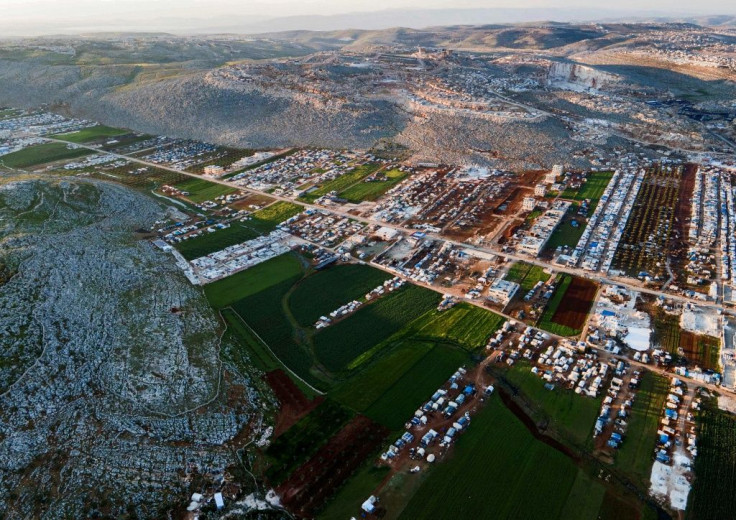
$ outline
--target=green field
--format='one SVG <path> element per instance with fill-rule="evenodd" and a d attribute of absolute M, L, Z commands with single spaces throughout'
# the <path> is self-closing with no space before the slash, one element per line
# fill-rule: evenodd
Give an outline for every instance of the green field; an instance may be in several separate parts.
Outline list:
<path fill-rule="evenodd" d="M 469 359 L 465 352 L 436 344 L 424 357 L 419 360 L 397 380 L 370 406 L 364 411 L 365 415 L 393 430 L 401 430 L 404 424 L 412 417 L 415 410 L 424 402 L 461 366 L 468 363 Z M 385 377 L 380 375 L 380 380 Z"/>
<path fill-rule="evenodd" d="M 328 194 L 333 191 L 340 193 L 359 181 L 375 172 L 380 168 L 380 164 L 374 163 L 368 163 L 355 167 L 353 170 L 325 183 L 317 189 L 309 193 L 305 194 L 302 198 L 309 201 L 313 201 L 320 197 Z"/>
<path fill-rule="evenodd" d="M 339 194 L 340 197 L 352 202 L 356 203 L 367 200 L 372 201 L 378 198 L 391 188 L 407 177 L 407 174 L 397 169 L 392 169 L 385 172 L 386 180 L 365 182 L 366 181 L 355 184 Z"/>
<path fill-rule="evenodd" d="M 176 244 L 176 248 L 188 261 L 223 249 L 227 247 L 253 239 L 261 235 L 269 233 L 275 229 L 278 224 L 302 210 L 302 206 L 285 202 L 278 202 L 254 213 L 252 218 L 245 222 L 233 221 L 227 229 L 217 229 L 213 232 L 205 232 L 198 237 L 186 240 Z"/>
<path fill-rule="evenodd" d="M 339 491 L 335 497 L 330 501 L 325 509 L 317 516 L 322 520 L 345 520 L 355 516 L 360 504 L 376 489 L 388 474 L 390 472 L 390 468 L 386 466 L 377 467 L 371 460 L 354 474 L 344 486 Z"/>
<path fill-rule="evenodd" d="M 532 373 L 528 364 L 524 362 L 519 362 L 508 369 L 504 375 L 509 384 L 522 395 L 527 406 L 534 409 L 533 415 L 537 422 L 543 422 L 558 432 L 560 436 L 578 447 L 582 447 L 589 443 L 592 439 L 593 428 L 601 406 L 602 398 L 595 399 L 576 394 L 572 391 L 558 387 L 551 391 L 544 387 L 545 381 Z"/>
<path fill-rule="evenodd" d="M 615 466 L 636 479 L 639 483 L 648 484 L 654 457 L 654 451 L 659 420 L 662 415 L 664 404 L 669 388 L 669 383 L 667 379 L 657 374 L 650 372 L 645 372 L 642 377 L 640 386 L 633 403 L 625 439 L 617 453 Z"/>
<path fill-rule="evenodd" d="M 399 430 L 411 416 L 418 406 L 424 402 L 461 366 L 469 363 L 469 356 L 462 350 L 432 343 L 412 340 L 400 341 L 391 352 L 338 386 L 330 395 L 338 401 L 382 424 L 393 430 Z"/>
<path fill-rule="evenodd" d="M 492 335 L 503 325 L 505 318 L 492 312 L 465 302 L 461 302 L 449 309 L 444 311 L 432 310 L 411 326 L 414 331 L 414 337 L 422 339 L 454 343 L 471 352 L 484 348 Z"/>
<path fill-rule="evenodd" d="M 533 288 L 539 281 L 546 282 L 550 279 L 550 275 L 545 273 L 542 267 L 526 263 L 527 262 L 516 262 L 510 268 L 504 279 L 508 281 L 519 283 L 522 291 L 527 292 Z"/>
<path fill-rule="evenodd" d="M 175 245 L 176 249 L 188 260 L 192 260 L 223 249 L 227 247 L 247 241 L 260 236 L 251 229 L 238 222 L 232 222 L 228 228 L 224 229 L 217 229 L 213 232 L 204 231 L 202 235 L 180 242 Z"/>
<path fill-rule="evenodd" d="M 250 218 L 246 223 L 249 227 L 262 234 L 266 234 L 271 232 L 280 224 L 291 217 L 300 213 L 304 208 L 300 205 L 284 201 L 278 201 L 253 213 Z"/>
<path fill-rule="evenodd" d="M 296 331 L 293 323 L 285 312 L 284 303 L 294 284 L 300 279 L 301 275 L 297 275 L 260 291 L 234 303 L 233 308 L 271 349 L 282 363 L 310 384 L 316 387 L 324 387 L 312 371 L 314 361 L 302 336 L 297 337 Z"/>
<path fill-rule="evenodd" d="M 579 470 L 568 457 L 534 438 L 520 421 L 494 396 L 474 418 L 466 433 L 459 437 L 451 457 L 432 467 L 428 476 L 401 514 L 399 519 L 414 520 L 436 518 L 478 518 L 540 520 L 564 518 L 563 512 L 582 507 L 589 511 L 597 511 L 597 497 L 602 498 L 598 484 L 591 483 L 592 494 L 582 506 L 570 501 L 579 499 L 580 490 L 586 483 L 577 483 Z"/>
<path fill-rule="evenodd" d="M 289 298 L 289 305 L 291 312 L 298 323 L 305 327 L 312 326 L 321 316 L 326 315 L 343 305 L 355 299 L 361 299 L 368 292 L 392 277 L 380 270 L 363 265 L 353 264 L 340 265 L 318 272 L 299 283 Z"/>
<path fill-rule="evenodd" d="M 696 478 L 689 498 L 687 519 L 692 520 L 715 520 L 729 518 L 736 518 L 736 495 L 733 491 L 736 487 L 736 419 L 733 415 L 719 409 L 715 399 L 704 399 L 702 408 L 698 415 L 698 434 L 697 438 L 698 454 L 695 460 L 695 470 Z"/>
<path fill-rule="evenodd" d="M 538 327 L 549 332 L 563 336 L 570 336 L 581 333 L 580 331 L 564 325 L 556 323 L 552 319 L 558 307 L 562 301 L 568 288 L 572 281 L 572 276 L 568 275 L 561 275 L 561 280 L 557 285 L 553 295 L 548 302 L 544 312 L 537 324 Z"/>
<path fill-rule="evenodd" d="M 337 372 L 344 370 L 352 360 L 398 331 L 406 324 L 433 308 L 439 303 L 440 295 L 412 284 L 385 296 L 363 307 L 345 319 L 321 331 L 314 336 L 314 350 L 318 360 L 330 371 Z"/>
<path fill-rule="evenodd" d="M 57 161 L 76 158 L 92 154 L 94 152 L 83 148 L 69 149 L 67 144 L 52 142 L 32 146 L 6 155 L 0 156 L 0 164 L 10 168 L 24 168 Z"/>
<path fill-rule="evenodd" d="M 330 437 L 336 431 L 352 417 L 351 412 L 333 401 L 328 399 L 321 403 L 318 407 L 273 441 L 265 452 L 272 463 L 266 473 L 267 479 L 271 485 L 275 485 L 286 479 L 291 472 L 304 462 L 324 444 Z"/>
<path fill-rule="evenodd" d="M 301 277 L 302 273 L 302 267 L 297 257 L 289 253 L 279 256 L 223 279 L 209 284 L 205 286 L 205 293 L 213 306 L 218 309 L 224 308 L 243 298 L 250 296 L 281 282 Z"/>
<path fill-rule="evenodd" d="M 98 125 L 93 127 L 87 128 L 74 132 L 54 135 L 54 137 L 58 139 L 75 143 L 84 143 L 97 140 L 101 138 L 106 138 L 129 134 L 130 130 L 115 128 L 103 125 Z"/>
<path fill-rule="evenodd" d="M 220 196 L 234 193 L 238 190 L 224 185 L 211 182 L 207 180 L 190 177 L 176 184 L 175 187 L 180 190 L 190 193 L 186 197 L 194 203 L 200 203 L 206 201 L 213 200 Z"/>
<path fill-rule="evenodd" d="M 568 214 L 560 225 L 554 230 L 545 246 L 545 250 L 554 251 L 561 246 L 566 246 L 570 248 L 575 248 L 579 241 L 587 226 L 587 221 L 581 217 L 577 216 L 578 204 L 573 204 L 568 211 Z M 577 221 L 578 226 L 574 227 L 570 224 L 573 218 Z"/>
<path fill-rule="evenodd" d="M 580 201 L 588 199 L 593 203 L 597 203 L 607 186 L 613 176 L 613 172 L 590 172 L 585 179 L 587 179 L 578 190 L 568 189 L 561 194 L 562 198 L 570 199 Z"/>

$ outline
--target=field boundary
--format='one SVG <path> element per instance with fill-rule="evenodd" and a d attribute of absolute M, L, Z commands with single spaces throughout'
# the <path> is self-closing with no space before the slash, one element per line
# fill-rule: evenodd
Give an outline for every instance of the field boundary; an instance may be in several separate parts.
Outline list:
<path fill-rule="evenodd" d="M 231 306 L 226 307 L 226 309 L 230 309 L 239 319 L 263 345 L 268 351 L 289 373 L 295 377 L 317 394 L 322 396 L 326 393 L 315 388 L 296 373 L 279 358 L 270 347 L 260 336 L 256 331 L 252 329 L 237 311 Z M 225 321 L 225 319 L 222 315 L 221 311 L 217 311 L 221 318 Z"/>

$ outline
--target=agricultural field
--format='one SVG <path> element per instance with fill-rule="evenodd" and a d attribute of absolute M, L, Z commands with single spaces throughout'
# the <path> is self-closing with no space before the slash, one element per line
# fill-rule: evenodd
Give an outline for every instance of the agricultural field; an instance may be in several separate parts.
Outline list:
<path fill-rule="evenodd" d="M 615 466 L 634 478 L 641 484 L 648 484 L 650 476 L 659 421 L 669 389 L 669 381 L 660 375 L 647 371 L 642 376 L 640 386 L 633 403 L 625 439 L 616 455 Z"/>
<path fill-rule="evenodd" d="M 278 201 L 253 213 L 247 223 L 248 226 L 259 233 L 264 234 L 270 233 L 280 224 L 286 220 L 302 212 L 303 206 L 284 201 Z"/>
<path fill-rule="evenodd" d="M 438 387 L 442 385 L 459 367 L 468 363 L 469 359 L 467 354 L 461 350 L 441 345 L 435 345 L 379 397 L 364 412 L 367 416 L 392 430 L 401 430 L 403 426 L 420 404 L 426 401 Z"/>
<path fill-rule="evenodd" d="M 229 227 L 225 229 L 217 229 L 212 232 L 205 231 L 203 234 L 197 237 L 181 241 L 175 245 L 176 249 L 188 260 L 192 260 L 240 243 L 256 238 L 259 234 L 239 222 L 235 221 L 230 223 Z"/>
<path fill-rule="evenodd" d="M 522 291 L 530 291 L 539 281 L 546 282 L 550 279 L 550 275 L 545 273 L 542 267 L 526 263 L 527 262 L 516 262 L 510 268 L 504 279 L 508 281 L 519 283 Z"/>
<path fill-rule="evenodd" d="M 400 515 L 400 519 L 413 520 L 433 518 L 487 518 L 491 510 L 495 519 L 562 519 L 564 511 L 579 505 L 569 501 L 577 499 L 581 484 L 576 484 L 579 470 L 568 456 L 534 438 L 524 425 L 501 401 L 500 397 L 494 396 L 474 418 L 470 427 L 456 442 L 452 456 L 430 469 L 426 479 Z M 602 496 L 597 485 L 585 505 L 585 510 L 596 510 L 601 506 L 593 498 Z"/>
<path fill-rule="evenodd" d="M 491 336 L 503 325 L 505 318 L 492 312 L 464 302 L 460 302 L 450 309 L 443 311 L 434 310 L 426 314 L 410 327 L 414 331 L 413 337 L 421 339 L 447 343 L 454 343 L 471 352 L 477 351 L 485 347 Z"/>
<path fill-rule="evenodd" d="M 378 447 L 388 435 L 388 430 L 376 424 L 364 416 L 356 416 L 343 428 L 332 436 L 309 460 L 290 474 L 289 478 L 277 488 L 282 503 L 302 518 L 311 518 L 323 507 L 325 502 Z"/>
<path fill-rule="evenodd" d="M 344 520 L 355 516 L 357 508 L 356 505 L 359 504 L 377 488 L 386 477 L 391 470 L 386 466 L 376 466 L 372 461 L 370 461 L 357 471 L 328 504 L 326 508 L 318 515 L 321 520 Z"/>
<path fill-rule="evenodd" d="M 652 343 L 675 356 L 686 358 L 688 362 L 705 369 L 712 369 L 718 371 L 720 367 L 720 340 L 715 337 L 693 333 L 682 329 L 678 315 L 667 313 L 659 307 L 651 306 L 649 312 L 652 317 L 653 330 Z"/>
<path fill-rule="evenodd" d="M 586 446 L 592 437 L 593 428 L 600 409 L 602 398 L 594 399 L 576 394 L 572 391 L 558 387 L 551 391 L 546 389 L 542 379 L 530 371 L 531 366 L 526 363 L 519 362 L 506 370 L 503 374 L 504 378 L 513 389 L 521 395 L 520 399 L 526 404 L 528 408 L 533 410 L 532 414 L 537 423 L 545 423 L 548 429 L 556 431 L 560 437 L 579 447 Z"/>
<path fill-rule="evenodd" d="M 387 295 L 363 307 L 345 319 L 321 331 L 314 336 L 314 350 L 317 358 L 330 372 L 339 372 L 347 368 L 351 361 L 400 330 L 405 325 L 435 307 L 439 302 L 440 296 L 433 292 L 416 286 L 410 285 Z"/>
<path fill-rule="evenodd" d="M 391 278 L 386 272 L 363 265 L 353 264 L 343 264 L 316 273 L 308 277 L 298 284 L 290 296 L 289 305 L 292 314 L 298 323 L 305 327 L 310 327 L 322 316 L 355 299 L 361 299 L 367 293 L 387 280 Z"/>
<path fill-rule="evenodd" d="M 593 302 L 597 289 L 596 284 L 588 280 L 568 275 L 562 275 L 555 291 L 537 325 L 544 330 L 563 336 L 572 336 L 580 333 L 582 329 Z"/>
<path fill-rule="evenodd" d="M 113 180 L 134 189 L 147 191 L 151 190 L 155 196 L 164 197 L 159 193 L 152 191 L 159 188 L 163 185 L 173 185 L 188 179 L 185 175 L 162 169 L 153 167 L 146 167 L 133 163 L 128 163 L 125 165 L 93 171 L 92 175 L 100 179 L 109 181 Z M 168 199 L 179 205 L 187 206 L 186 202 L 176 199 Z"/>
<path fill-rule="evenodd" d="M 190 178 L 191 177 L 175 184 L 175 187 L 180 190 L 188 192 L 186 198 L 195 203 L 200 203 L 206 201 L 213 200 L 220 196 L 231 194 L 238 190 L 224 185 L 211 182 L 205 179 Z"/>
<path fill-rule="evenodd" d="M 103 125 L 98 125 L 74 132 L 54 135 L 54 138 L 74 143 L 86 143 L 97 140 L 125 135 L 131 132 L 128 130 L 116 128 Z"/>
<path fill-rule="evenodd" d="M 227 308 L 219 311 L 227 327 L 227 331 L 235 345 L 238 352 L 225 352 L 228 358 L 238 367 L 245 367 L 247 364 L 254 365 L 262 371 L 267 372 L 281 368 L 280 362 L 274 357 L 240 316 L 231 309 Z"/>
<path fill-rule="evenodd" d="M 733 415 L 719 409 L 715 399 L 704 399 L 702 408 L 698 415 L 698 455 L 695 460 L 695 472 L 696 476 L 690 496 L 687 516 L 688 520 L 711 520 L 730 518 L 736 518 L 736 471 L 736 419 Z"/>
<path fill-rule="evenodd" d="M 613 172 L 590 172 L 586 177 L 586 181 L 578 190 L 567 189 L 560 195 L 562 198 L 579 201 L 589 200 L 593 203 L 597 203 L 605 190 L 608 184 L 613 176 Z M 591 204 L 591 213 L 594 209 L 596 204 Z"/>
<path fill-rule="evenodd" d="M 380 168 L 380 164 L 374 163 L 368 163 L 355 167 L 353 170 L 325 183 L 317 189 L 309 193 L 304 194 L 302 198 L 311 202 L 333 191 L 335 191 L 339 193 L 346 190 L 366 177 L 374 173 Z"/>
<path fill-rule="evenodd" d="M 301 273 L 266 288 L 234 303 L 233 308 L 255 332 L 271 349 L 283 364 L 311 385 L 318 387 L 323 386 L 313 373 L 312 368 L 314 364 L 313 359 L 306 346 L 295 335 L 295 324 L 285 312 L 284 303 L 294 284 L 301 278 Z"/>
<path fill-rule="evenodd" d="M 266 450 L 269 466 L 265 473 L 270 486 L 282 483 L 292 471 L 308 460 L 310 456 L 318 450 L 332 434 L 340 429 L 352 416 L 351 412 L 337 403 L 328 399 L 323 402 L 309 414 L 274 440 Z"/>
<path fill-rule="evenodd" d="M 623 232 L 613 259 L 612 268 L 635 278 L 644 272 L 655 278 L 666 276 L 665 264 L 661 259 L 670 249 L 671 232 L 680 194 L 679 186 L 684 167 L 666 167 L 656 164 L 648 169 Z"/>
<path fill-rule="evenodd" d="M 407 174 L 397 169 L 392 169 L 382 173 L 386 180 L 363 181 L 353 185 L 339 194 L 340 197 L 352 202 L 356 203 L 364 201 L 372 201 L 377 199 L 387 191 L 407 177 Z"/>
<path fill-rule="evenodd" d="M 673 354 L 677 354 L 678 352 L 682 330 L 680 326 L 678 315 L 667 313 L 659 307 L 653 307 L 650 313 L 652 317 L 652 325 L 653 331 L 651 339 L 652 344 L 657 346 L 662 349 Z"/>
<path fill-rule="evenodd" d="M 4 155 L 0 157 L 0 166 L 5 166 L 9 168 L 21 169 L 53 162 L 81 157 L 95 153 L 87 149 L 75 147 L 70 149 L 68 144 L 54 142 L 35 145 Z"/>
<path fill-rule="evenodd" d="M 573 249 L 578 243 L 587 226 L 587 221 L 583 218 L 577 215 L 579 205 L 573 204 L 568 211 L 566 216 L 553 232 L 545 246 L 545 250 L 550 251 L 554 251 L 559 247 L 567 247 Z M 573 221 L 577 223 L 576 227 L 572 225 Z"/>
<path fill-rule="evenodd" d="M 257 265 L 226 278 L 209 284 L 205 286 L 205 294 L 212 305 L 218 310 L 229 306 L 237 301 L 250 296 L 281 282 L 301 277 L 303 271 L 300 261 L 295 255 L 287 253 Z"/>

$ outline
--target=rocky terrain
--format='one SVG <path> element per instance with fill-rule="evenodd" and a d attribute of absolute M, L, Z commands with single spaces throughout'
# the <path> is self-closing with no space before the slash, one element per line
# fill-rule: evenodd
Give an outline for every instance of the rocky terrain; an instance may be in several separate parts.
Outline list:
<path fill-rule="evenodd" d="M 460 157 L 496 166 L 537 168 L 585 155 L 585 146 L 573 137 L 581 124 L 604 129 L 603 141 L 622 136 L 638 141 L 657 143 L 663 139 L 673 146 L 708 149 L 709 143 L 687 117 L 668 116 L 664 129 L 659 116 L 641 118 L 647 100 L 684 98 L 692 103 L 732 102 L 736 33 L 729 27 L 708 28 L 689 24 L 617 24 L 573 25 L 549 23 L 540 25 L 463 27 L 369 31 L 291 32 L 246 39 L 235 36 L 185 38 L 162 35 L 101 37 L 97 40 L 68 38 L 9 41 L 0 44 L 0 104 L 26 107 L 47 104 L 62 112 L 136 130 L 244 147 L 312 146 L 369 149 L 379 140 L 393 140 L 409 147 L 423 160 L 457 162 Z M 619 125 L 633 115 L 638 123 L 627 130 Z"/>
<path fill-rule="evenodd" d="M 162 208 L 145 196 L 113 184 L 68 179 L 9 175 L 0 177 L 0 261 L 9 274 L 0 287 L 0 489 L 14 491 L 0 495 L 0 507 L 5 518 L 66 517 L 80 518 L 94 515 L 154 517 L 187 498 L 191 482 L 221 481 L 237 459 L 226 443 L 248 427 L 256 431 L 263 403 L 248 375 L 226 369 L 220 358 L 222 328 L 200 289 L 191 286 L 168 256 L 135 237 L 134 230 L 147 227 L 163 215 Z"/>

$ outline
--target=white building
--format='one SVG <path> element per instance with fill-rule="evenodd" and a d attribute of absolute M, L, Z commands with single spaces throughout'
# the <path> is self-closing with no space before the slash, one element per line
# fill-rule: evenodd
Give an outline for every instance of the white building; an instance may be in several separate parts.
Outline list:
<path fill-rule="evenodd" d="M 375 236 L 384 241 L 390 241 L 394 239 L 399 235 L 399 231 L 393 228 L 383 226 L 385 227 L 380 228 L 375 232 Z"/>
<path fill-rule="evenodd" d="M 523 200 L 522 205 L 522 209 L 525 211 L 533 211 L 536 206 L 537 202 L 535 198 L 533 197 L 525 197 Z"/>
<path fill-rule="evenodd" d="M 544 197 L 546 193 L 547 188 L 545 184 L 540 184 L 535 185 L 535 190 L 534 192 L 535 196 L 542 197 Z"/>
<path fill-rule="evenodd" d="M 206 175 L 215 176 L 219 176 L 223 174 L 225 170 L 222 166 L 216 165 L 209 165 L 204 167 L 204 174 Z"/>
<path fill-rule="evenodd" d="M 557 178 L 563 174 L 563 165 L 554 165 L 553 170 L 546 174 L 545 179 L 545 183 L 550 184 L 554 184 Z"/>
<path fill-rule="evenodd" d="M 488 289 L 488 298 L 493 301 L 505 305 L 510 301 L 519 289 L 519 284 L 501 279 L 496 279 Z"/>

